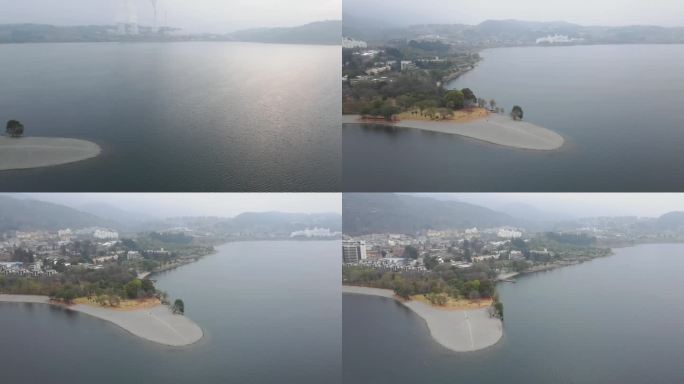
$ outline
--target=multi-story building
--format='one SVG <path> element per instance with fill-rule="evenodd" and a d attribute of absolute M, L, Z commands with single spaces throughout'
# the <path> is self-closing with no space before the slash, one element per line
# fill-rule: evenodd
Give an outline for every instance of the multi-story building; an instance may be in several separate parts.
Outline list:
<path fill-rule="evenodd" d="M 366 248 L 365 241 L 349 240 L 343 240 L 342 246 L 343 256 L 343 263 L 357 263 L 363 260 L 367 259 Z"/>

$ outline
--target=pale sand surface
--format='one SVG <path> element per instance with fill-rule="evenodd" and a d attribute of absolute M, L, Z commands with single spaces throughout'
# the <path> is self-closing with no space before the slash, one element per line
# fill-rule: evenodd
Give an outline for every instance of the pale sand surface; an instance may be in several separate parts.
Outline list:
<path fill-rule="evenodd" d="M 491 114 L 487 117 L 465 122 L 414 120 L 404 120 L 394 123 L 382 121 L 364 120 L 356 115 L 343 115 L 343 124 L 375 124 L 417 129 L 464 136 L 503 146 L 523 149 L 547 151 L 559 149 L 564 145 L 564 138 L 555 132 L 524 121 L 515 121 L 508 116 Z"/>
<path fill-rule="evenodd" d="M 200 340 L 203 336 L 203 332 L 200 327 L 187 317 L 173 314 L 167 306 L 161 305 L 146 309 L 126 311 L 119 311 L 87 305 L 79 304 L 70 306 L 60 306 L 68 309 L 86 314 L 112 323 L 137 336 L 150 341 L 171 346 L 184 346 L 192 344 Z M 48 297 L 42 296 L 14 295 L 0 295 L 0 302 L 51 304 Z"/>
<path fill-rule="evenodd" d="M 484 349 L 497 343 L 503 335 L 503 323 L 498 319 L 490 316 L 487 308 L 468 310 L 446 310 L 416 301 L 405 302 L 397 300 L 424 319 L 434 340 L 443 346 L 453 351 L 460 352 L 469 352 Z M 391 290 L 349 286 L 343 286 L 342 292 L 346 293 L 378 296 L 397 299 Z"/>
<path fill-rule="evenodd" d="M 98 156 L 101 152 L 101 148 L 96 144 L 92 142 L 82 140 L 62 138 L 53 138 L 31 137 L 12 138 L 5 136 L 0 136 L 0 171 L 35 168 L 66 164 L 80 161 L 92 158 Z"/>

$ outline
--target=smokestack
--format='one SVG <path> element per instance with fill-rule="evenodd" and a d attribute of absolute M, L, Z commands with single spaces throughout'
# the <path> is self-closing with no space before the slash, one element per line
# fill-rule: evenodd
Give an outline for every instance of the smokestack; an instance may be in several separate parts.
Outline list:
<path fill-rule="evenodd" d="M 159 31 L 158 22 L 158 0 L 150 0 L 151 4 L 153 8 L 154 16 L 153 28 L 153 32 L 156 33 Z"/>

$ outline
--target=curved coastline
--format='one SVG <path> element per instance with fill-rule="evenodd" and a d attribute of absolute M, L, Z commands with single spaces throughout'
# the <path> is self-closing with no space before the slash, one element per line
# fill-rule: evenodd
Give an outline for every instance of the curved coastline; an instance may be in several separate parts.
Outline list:
<path fill-rule="evenodd" d="M 0 171 L 15 170 L 38 168 L 67 164 L 81 161 L 96 157 L 100 155 L 102 151 L 101 147 L 93 142 L 83 140 L 64 138 L 30 137 L 12 138 L 5 136 L 0 136 Z"/>
<path fill-rule="evenodd" d="M 514 148 L 541 151 L 552 151 L 561 148 L 565 142 L 564 138 L 554 131 L 523 121 L 515 121 L 506 116 L 491 113 L 488 117 L 467 122 L 432 121 L 416 120 L 402 120 L 396 123 L 383 121 L 365 120 L 358 115 L 343 115 L 342 124 L 358 124 L 385 125 L 406 128 L 412 128 L 422 130 L 463 136 L 497 145 Z"/>
<path fill-rule="evenodd" d="M 377 296 L 394 299 L 410 309 L 423 319 L 426 323 L 434 340 L 441 345 L 455 352 L 470 352 L 484 349 L 496 344 L 503 337 L 503 325 L 501 320 L 490 317 L 487 308 L 472 310 L 448 310 L 436 308 L 424 303 L 416 301 L 405 302 L 397 299 L 392 290 L 352 286 L 342 286 L 342 293 Z"/>
<path fill-rule="evenodd" d="M 169 346 L 179 347 L 194 344 L 203 337 L 203 331 L 199 326 L 187 317 L 173 314 L 166 305 L 158 305 L 152 308 L 128 311 L 120 311 L 80 304 L 70 306 L 66 306 L 52 303 L 47 296 L 13 295 L 0 294 L 0 302 L 11 303 L 28 303 L 52 305 L 86 314 L 105 321 L 112 323 L 134 335 L 152 342 Z"/>

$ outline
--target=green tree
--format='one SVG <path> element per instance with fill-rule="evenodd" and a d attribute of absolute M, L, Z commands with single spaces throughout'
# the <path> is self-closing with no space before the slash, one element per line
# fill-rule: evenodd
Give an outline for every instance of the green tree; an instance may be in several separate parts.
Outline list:
<path fill-rule="evenodd" d="M 16 120 L 9 120 L 6 125 L 6 133 L 12 137 L 20 137 L 22 136 L 24 132 L 24 128 L 23 124 Z"/>
<path fill-rule="evenodd" d="M 522 120 L 524 116 L 524 113 L 521 107 L 517 105 L 515 105 L 512 109 L 511 113 L 511 117 L 515 120 Z"/>
<path fill-rule="evenodd" d="M 465 88 L 460 91 L 463 93 L 465 101 L 472 103 L 477 103 L 477 98 L 473 91 L 469 88 Z"/>
<path fill-rule="evenodd" d="M 136 278 L 127 283 L 124 287 L 124 288 L 126 295 L 129 299 L 135 299 L 140 297 L 140 294 L 143 288 L 143 284 L 142 281 Z"/>
<path fill-rule="evenodd" d="M 418 259 L 419 255 L 418 250 L 414 247 L 410 245 L 408 245 L 407 247 L 406 245 L 404 252 L 404 256 L 405 258 Z"/>
<path fill-rule="evenodd" d="M 503 320 L 504 317 L 503 314 L 504 307 L 502 303 L 498 301 L 494 303 L 495 315 L 497 317 L 502 320 Z"/>
<path fill-rule="evenodd" d="M 452 90 L 454 91 L 449 91 L 444 95 L 443 100 L 444 105 L 448 108 L 455 109 L 462 109 L 464 106 L 465 97 L 463 92 L 458 90 Z"/>
<path fill-rule="evenodd" d="M 176 299 L 174 302 L 172 309 L 173 314 L 177 314 L 184 315 L 184 311 L 185 309 L 183 300 L 179 299 Z"/>

